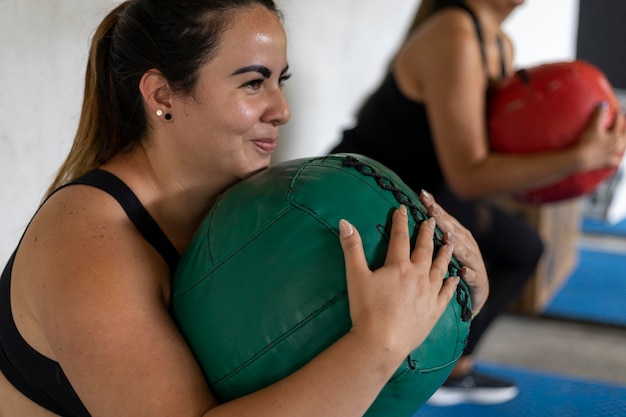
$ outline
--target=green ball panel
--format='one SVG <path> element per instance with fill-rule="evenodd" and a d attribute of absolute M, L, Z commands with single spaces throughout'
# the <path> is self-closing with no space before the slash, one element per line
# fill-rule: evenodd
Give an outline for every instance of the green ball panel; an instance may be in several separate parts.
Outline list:
<path fill-rule="evenodd" d="M 296 371 L 346 333 L 351 327 L 346 289 L 344 261 L 337 230 L 340 218 L 347 218 L 360 231 L 367 260 L 373 269 L 384 263 L 393 210 L 403 203 L 410 208 L 411 235 L 414 242 L 419 224 L 426 216 L 426 211 L 416 195 L 395 174 L 373 160 L 357 155 L 334 155 L 329 157 L 296 160 L 274 166 L 239 183 L 224 193 L 207 216 L 182 259 L 173 281 L 172 313 L 195 354 L 215 395 L 223 402 L 260 389 Z M 443 382 L 464 348 L 469 328 L 467 313 L 471 308 L 467 287 L 461 282 L 457 298 L 453 299 L 427 339 L 410 354 L 385 387 L 368 412 L 368 417 L 399 417 L 412 415 Z M 460 266 L 454 258 L 449 267 L 450 273 L 457 274 Z M 434 242 L 441 246 L 441 234 L 439 230 Z"/>
<path fill-rule="evenodd" d="M 267 385 L 268 373 L 281 372 L 282 376 L 292 373 L 306 362 L 283 361 L 282 353 L 275 354 L 275 345 L 288 345 L 282 349 L 299 353 L 293 359 L 300 357 L 303 350 L 314 350 L 313 357 L 350 329 L 347 301 L 343 256 L 335 235 L 319 224 L 315 219 L 299 210 L 291 210 L 282 216 L 278 226 L 270 227 L 218 266 L 192 289 L 176 295 L 176 301 L 173 305 L 176 317 L 189 317 L 189 320 L 179 320 L 179 326 L 195 351 L 204 352 L 197 357 L 203 369 L 221 369 L 208 374 L 208 380 L 221 399 L 231 399 L 249 392 L 237 385 L 243 382 L 256 388 Z M 299 236 L 305 236 L 313 230 L 317 230 L 318 239 L 303 239 L 297 250 L 307 256 L 296 267 L 284 257 L 294 250 L 292 241 Z M 253 377 L 241 377 L 243 368 L 260 368 Z M 341 313 L 329 314 L 328 309 L 337 308 L 334 304 L 341 306 Z M 317 329 L 325 329 L 325 337 L 314 337 Z M 227 343 L 215 343 L 217 339 Z"/>

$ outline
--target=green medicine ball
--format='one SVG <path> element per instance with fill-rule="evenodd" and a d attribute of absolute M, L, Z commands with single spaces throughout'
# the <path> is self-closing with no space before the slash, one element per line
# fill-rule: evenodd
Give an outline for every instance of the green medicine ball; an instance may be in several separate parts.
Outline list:
<path fill-rule="evenodd" d="M 296 371 L 350 330 L 351 324 L 346 286 L 344 258 L 338 235 L 338 223 L 343 217 L 355 225 L 362 237 L 366 257 L 371 268 L 376 269 L 384 263 L 393 211 L 402 204 L 408 207 L 412 243 L 417 235 L 417 226 L 427 217 L 426 210 L 417 196 L 390 170 L 373 160 L 359 155 L 337 154 L 332 156 L 294 160 L 273 166 L 238 183 L 221 196 L 207 216 L 182 258 L 173 281 L 172 314 L 195 355 L 214 394 L 221 401 L 227 401 L 261 389 Z M 471 311 L 469 290 L 462 280 L 456 294 L 426 340 L 409 355 L 385 386 L 367 413 L 368 417 L 411 417 L 445 380 L 464 349 L 469 330 Z M 454 257 L 449 266 L 449 276 L 458 276 L 460 265 Z M 436 249 L 442 246 L 442 233 L 437 229 L 435 240 Z"/>

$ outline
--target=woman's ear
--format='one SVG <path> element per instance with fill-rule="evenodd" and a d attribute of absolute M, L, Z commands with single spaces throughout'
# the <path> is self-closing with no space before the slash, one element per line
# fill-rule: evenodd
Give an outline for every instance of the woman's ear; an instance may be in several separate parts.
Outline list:
<path fill-rule="evenodd" d="M 139 84 L 139 88 L 144 100 L 147 112 L 154 117 L 158 118 L 163 117 L 168 120 L 171 119 L 172 105 L 172 92 L 168 82 L 164 75 L 159 71 L 155 69 L 150 69 L 142 77 Z"/>

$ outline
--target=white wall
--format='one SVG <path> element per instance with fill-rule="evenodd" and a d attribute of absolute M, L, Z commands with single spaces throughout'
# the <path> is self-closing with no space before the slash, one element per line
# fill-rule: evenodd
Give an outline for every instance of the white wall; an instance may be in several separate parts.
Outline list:
<path fill-rule="evenodd" d="M 89 37 L 104 14 L 118 2 L 114 0 L 0 0 L 0 149 L 0 265 L 5 263 L 59 164 L 69 148 L 77 123 Z M 293 74 L 286 91 L 292 107 L 293 119 L 283 132 L 277 160 L 322 154 L 339 138 L 340 130 L 348 125 L 359 102 L 381 77 L 390 55 L 404 33 L 419 0 L 394 0 L 390 2 L 375 0 L 277 0 L 286 15 L 286 26 L 290 40 L 289 53 Z M 575 32 L 578 0 L 529 0 L 508 20 L 507 27 L 517 46 L 519 66 L 543 61 L 573 58 L 575 50 Z"/>
<path fill-rule="evenodd" d="M 504 24 L 505 29 L 514 40 L 516 51 L 515 59 L 517 67 L 524 67 L 552 61 L 567 60 L 574 59 L 576 52 L 576 40 L 578 25 L 578 10 L 579 4 L 578 0 L 526 0 L 525 4 L 517 8 Z"/>

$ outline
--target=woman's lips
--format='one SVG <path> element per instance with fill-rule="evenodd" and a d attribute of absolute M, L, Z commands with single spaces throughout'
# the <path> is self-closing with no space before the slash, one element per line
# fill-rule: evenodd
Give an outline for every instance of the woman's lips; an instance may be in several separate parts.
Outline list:
<path fill-rule="evenodd" d="M 274 151 L 275 150 L 277 145 L 277 141 L 274 139 L 258 139 L 252 141 L 255 145 L 256 147 L 260 149 L 264 152 L 270 153 Z"/>

